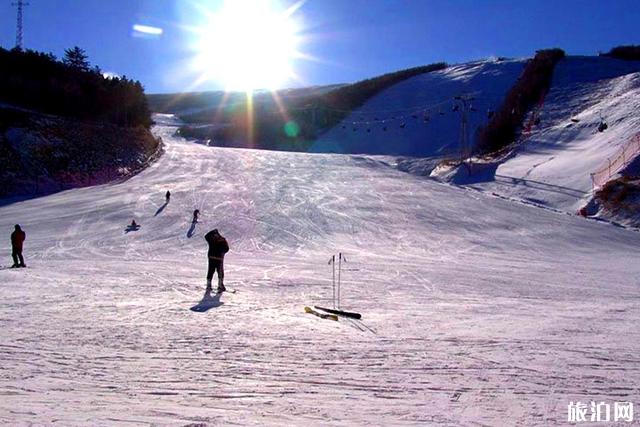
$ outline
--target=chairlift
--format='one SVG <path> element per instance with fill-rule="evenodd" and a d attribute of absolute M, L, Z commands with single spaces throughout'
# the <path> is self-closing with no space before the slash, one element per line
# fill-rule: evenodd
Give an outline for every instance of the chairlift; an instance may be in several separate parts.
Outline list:
<path fill-rule="evenodd" d="M 608 127 L 608 125 L 602 116 L 601 112 L 599 111 L 600 122 L 598 126 L 598 132 L 604 132 Z"/>
<path fill-rule="evenodd" d="M 604 132 L 607 128 L 608 130 L 608 124 L 606 122 L 602 121 L 601 121 L 598 127 L 598 132 Z"/>

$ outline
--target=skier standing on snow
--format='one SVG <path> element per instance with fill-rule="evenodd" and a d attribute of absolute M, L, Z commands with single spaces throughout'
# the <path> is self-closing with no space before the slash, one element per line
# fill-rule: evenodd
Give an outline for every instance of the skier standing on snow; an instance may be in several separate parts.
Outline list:
<path fill-rule="evenodd" d="M 198 218 L 200 211 L 197 209 L 196 208 L 193 212 L 193 216 L 192 223 L 196 223 L 198 222 Z"/>
<path fill-rule="evenodd" d="M 12 256 L 14 263 L 11 268 L 26 267 L 22 253 L 23 247 L 23 243 L 26 238 L 26 233 L 21 229 L 20 225 L 16 224 L 15 229 L 11 234 Z"/>
<path fill-rule="evenodd" d="M 208 256 L 208 261 L 207 284 L 206 290 L 211 291 L 212 287 L 211 282 L 216 269 L 218 274 L 218 293 L 224 292 L 226 289 L 223 283 L 224 275 L 224 268 L 223 264 L 224 260 L 224 256 L 229 250 L 228 244 L 225 238 L 219 234 L 218 230 L 214 229 L 205 235 L 205 239 L 209 245 Z"/>
<path fill-rule="evenodd" d="M 166 203 L 168 203 L 170 201 L 170 197 L 171 195 L 170 191 L 167 191 L 165 195 L 166 199 Z"/>

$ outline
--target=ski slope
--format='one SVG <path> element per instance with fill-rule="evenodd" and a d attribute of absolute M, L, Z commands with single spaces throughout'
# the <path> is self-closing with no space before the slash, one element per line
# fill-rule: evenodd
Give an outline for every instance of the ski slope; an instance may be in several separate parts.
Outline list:
<path fill-rule="evenodd" d="M 640 233 L 512 202 L 403 173 L 374 158 L 333 154 L 305 154 L 207 147 L 172 137 L 173 129 L 165 123 L 154 130 L 166 142 L 166 153 L 155 164 L 126 182 L 73 190 L 0 207 L 0 228 L 7 238 L 16 222 L 26 231 L 25 254 L 28 269 L 0 269 L 0 424 L 7 425 L 402 425 L 549 425 L 565 423 L 569 401 L 638 401 L 640 335 L 637 326 Z M 203 302 L 206 266 L 205 232 L 216 226 L 232 246 L 226 262 L 226 284 L 239 292 Z M 303 312 L 304 305 L 331 305 L 330 255 L 341 251 L 347 258 L 342 274 L 342 307 L 363 314 L 362 322 L 323 320 Z M 191 213 L 199 207 L 202 221 L 191 228 Z M 140 231 L 124 233 L 133 218 L 141 225 Z M 209 309 L 199 314 L 189 309 L 202 302 Z M 172 200 L 163 208 L 165 190 L 171 190 Z"/>
<path fill-rule="evenodd" d="M 481 182 L 472 184 L 477 188 L 493 191 L 502 195 L 536 203 L 574 213 L 592 197 L 592 184 L 590 174 L 601 168 L 609 158 L 615 159 L 616 155 L 629 140 L 640 131 L 640 61 L 627 61 L 604 57 L 592 57 L 570 56 L 560 61 L 556 67 L 551 88 L 539 112 L 540 123 L 515 151 L 514 155 L 498 166 L 492 178 L 482 177 Z M 608 129 L 603 132 L 597 130 L 601 122 L 608 124 Z"/>
<path fill-rule="evenodd" d="M 369 99 L 364 105 L 350 113 L 341 123 L 319 137 L 312 149 L 317 152 L 361 153 L 428 157 L 448 155 L 459 152 L 460 112 L 454 110 L 456 104 L 454 97 L 464 95 L 473 97 L 468 118 L 471 138 L 477 128 L 488 121 L 487 113 L 498 109 L 504 96 L 520 75 L 526 61 L 522 59 L 496 59 L 457 64 L 442 70 L 422 74 L 396 84 Z"/>
<path fill-rule="evenodd" d="M 464 171 L 437 170 L 434 176 L 446 180 L 510 198 L 573 213 L 586 204 L 593 195 L 590 174 L 605 165 L 608 158 L 615 158 L 623 146 L 640 131 L 640 61 L 628 61 L 605 57 L 568 56 L 556 65 L 551 88 L 543 103 L 535 113 L 540 122 L 532 128 L 509 157 L 494 164 L 481 166 L 471 177 Z M 317 152 L 359 153 L 440 158 L 459 155 L 460 112 L 455 110 L 454 97 L 466 94 L 474 97 L 469 115 L 469 135 L 472 140 L 477 129 L 488 122 L 487 112 L 498 110 L 506 93 L 516 81 L 523 69 L 525 59 L 509 60 L 486 60 L 454 65 L 444 70 L 423 74 L 394 85 L 378 94 L 350 114 L 339 124 L 320 137 L 312 149 Z M 385 161 L 418 174 L 429 174 L 438 160 L 410 159 L 395 159 L 388 157 Z M 609 126 L 605 132 L 597 132 L 601 121 Z"/>

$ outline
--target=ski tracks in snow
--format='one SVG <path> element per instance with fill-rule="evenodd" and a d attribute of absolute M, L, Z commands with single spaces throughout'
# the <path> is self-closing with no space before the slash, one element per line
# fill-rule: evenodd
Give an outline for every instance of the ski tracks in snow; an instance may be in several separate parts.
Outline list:
<path fill-rule="evenodd" d="M 170 137 L 168 129 L 158 128 L 167 141 L 166 153 L 156 164 L 121 184 L 69 191 L 0 208 L 3 230 L 25 217 L 27 270 L 0 270 L 0 326 L 5 333 L 0 347 L 0 423 L 65 424 L 185 425 L 192 424 L 318 425 L 389 424 L 500 425 L 546 425 L 564 422 L 569 400 L 626 401 L 638 395 L 638 336 L 635 313 L 640 309 L 634 277 L 640 277 L 635 253 L 640 237 L 633 233 L 432 182 L 346 156 L 209 148 Z M 203 313 L 189 310 L 205 298 L 206 246 L 201 233 L 218 227 L 232 245 L 225 264 L 227 286 L 239 292 L 223 295 Z M 362 319 L 323 320 L 303 312 L 304 305 L 328 305 L 332 294 L 330 256 L 339 251 L 348 257 L 342 271 L 341 307 L 364 314 Z M 184 237 L 195 207 L 203 214 L 192 239 Z M 122 231 L 134 216 L 143 225 L 137 233 Z M 155 217 L 167 189 L 172 191 L 172 201 Z"/>

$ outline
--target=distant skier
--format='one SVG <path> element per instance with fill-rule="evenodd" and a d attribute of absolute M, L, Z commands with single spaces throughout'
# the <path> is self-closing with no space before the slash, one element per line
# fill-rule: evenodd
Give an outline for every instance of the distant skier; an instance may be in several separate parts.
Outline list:
<path fill-rule="evenodd" d="M 206 290 L 210 292 L 212 288 L 211 282 L 214 274 L 217 269 L 218 277 L 218 293 L 224 292 L 226 289 L 223 283 L 224 275 L 224 256 L 229 250 L 228 243 L 224 237 L 220 235 L 216 228 L 205 235 L 205 239 L 209 245 L 208 256 L 208 261 L 207 284 Z"/>
<path fill-rule="evenodd" d="M 16 224 L 15 229 L 11 234 L 12 256 L 14 263 L 11 268 L 26 267 L 22 253 L 23 249 L 23 243 L 26 238 L 26 233 L 21 229 L 20 225 Z"/>
<path fill-rule="evenodd" d="M 166 201 L 166 203 L 169 203 L 171 194 L 170 191 L 167 191 L 165 195 Z"/>
<path fill-rule="evenodd" d="M 192 223 L 196 223 L 198 222 L 198 218 L 200 211 L 197 209 L 196 208 L 193 212 L 193 216 Z"/>
<path fill-rule="evenodd" d="M 128 225 L 127 226 L 125 230 L 125 234 L 130 232 L 139 230 L 140 229 L 140 225 L 134 220 L 132 220 L 132 222 Z"/>

